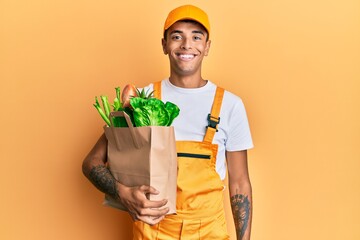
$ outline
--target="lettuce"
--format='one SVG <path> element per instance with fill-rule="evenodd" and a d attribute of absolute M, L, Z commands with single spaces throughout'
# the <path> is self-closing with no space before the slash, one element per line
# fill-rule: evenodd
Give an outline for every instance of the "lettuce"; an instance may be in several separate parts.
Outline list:
<path fill-rule="evenodd" d="M 136 127 L 145 126 L 170 126 L 175 118 L 179 115 L 180 110 L 177 105 L 170 102 L 165 103 L 158 99 L 154 98 L 146 99 L 138 97 L 130 98 L 130 104 L 133 109 L 133 116 L 134 122 Z"/>
<path fill-rule="evenodd" d="M 103 95 L 100 96 L 102 108 L 96 96 L 94 106 L 108 126 L 121 127 L 129 127 L 124 117 L 114 117 L 110 120 L 110 112 L 122 111 L 126 112 L 129 116 L 133 126 L 137 127 L 144 126 L 170 126 L 175 118 L 179 115 L 180 110 L 177 105 L 170 102 L 165 103 L 160 100 L 153 97 L 153 92 L 149 93 L 142 89 L 142 91 L 137 89 L 132 85 L 126 85 L 131 87 L 125 87 L 122 95 L 123 101 L 120 97 L 120 88 L 116 86 L 116 97 L 114 100 L 113 104 L 110 104 L 107 96 Z M 125 100 L 126 102 L 128 97 L 130 105 L 123 104 Z M 137 93 L 133 96 L 128 95 L 131 91 Z"/>

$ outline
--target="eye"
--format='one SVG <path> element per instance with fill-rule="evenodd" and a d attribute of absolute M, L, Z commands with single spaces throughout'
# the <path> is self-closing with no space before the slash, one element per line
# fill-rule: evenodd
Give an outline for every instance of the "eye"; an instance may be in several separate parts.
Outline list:
<path fill-rule="evenodd" d="M 202 37 L 197 35 L 195 37 L 194 35 L 194 40 L 202 40 Z"/>
<path fill-rule="evenodd" d="M 181 38 L 181 36 L 179 35 L 173 35 L 172 34 L 171 39 L 176 40 L 180 40 Z"/>

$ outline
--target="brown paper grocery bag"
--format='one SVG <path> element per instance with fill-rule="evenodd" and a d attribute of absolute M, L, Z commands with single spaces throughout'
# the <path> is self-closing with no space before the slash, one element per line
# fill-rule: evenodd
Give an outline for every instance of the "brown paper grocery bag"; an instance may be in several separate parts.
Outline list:
<path fill-rule="evenodd" d="M 168 199 L 167 207 L 171 210 L 167 214 L 176 214 L 177 162 L 176 145 L 174 131 L 174 127 L 157 126 L 133 127 L 129 116 L 124 111 L 119 111 L 110 113 L 110 119 L 117 117 L 125 117 L 129 127 L 111 127 L 105 126 L 104 129 L 108 142 L 108 166 L 115 179 L 125 185 L 130 187 L 144 185 L 152 186 L 160 192 L 158 195 L 152 195 L 146 197 L 151 200 L 157 200 Z M 106 195 L 104 203 L 105 205 L 127 211 L 123 205 Z"/>

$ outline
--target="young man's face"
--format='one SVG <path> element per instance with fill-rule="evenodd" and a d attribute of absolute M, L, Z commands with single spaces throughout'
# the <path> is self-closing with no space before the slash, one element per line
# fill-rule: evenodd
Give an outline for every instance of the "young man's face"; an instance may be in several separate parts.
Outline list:
<path fill-rule="evenodd" d="M 180 21 L 175 23 L 167 30 L 166 35 L 166 41 L 164 38 L 162 41 L 163 49 L 164 53 L 169 55 L 170 64 L 172 73 L 174 73 L 180 76 L 188 76 L 196 73 L 200 73 L 201 69 L 201 64 L 204 56 L 207 56 L 209 51 L 210 45 L 210 41 L 207 41 L 207 33 L 203 26 L 199 24 L 192 22 L 184 22 Z"/>

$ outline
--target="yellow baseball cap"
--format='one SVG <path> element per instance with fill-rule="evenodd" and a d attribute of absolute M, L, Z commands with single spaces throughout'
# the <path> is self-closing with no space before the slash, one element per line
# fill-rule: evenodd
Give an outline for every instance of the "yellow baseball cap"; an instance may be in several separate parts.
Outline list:
<path fill-rule="evenodd" d="M 208 17 L 206 13 L 201 9 L 192 5 L 183 5 L 185 6 L 181 6 L 174 9 L 169 13 L 164 25 L 164 32 L 169 28 L 176 22 L 180 20 L 193 20 L 201 24 L 207 31 L 209 36 L 210 32 L 210 25 Z"/>

